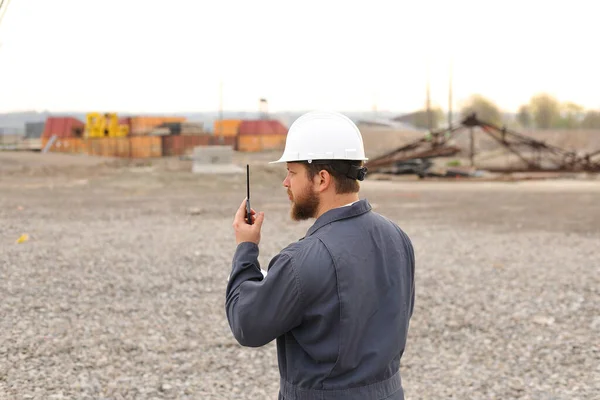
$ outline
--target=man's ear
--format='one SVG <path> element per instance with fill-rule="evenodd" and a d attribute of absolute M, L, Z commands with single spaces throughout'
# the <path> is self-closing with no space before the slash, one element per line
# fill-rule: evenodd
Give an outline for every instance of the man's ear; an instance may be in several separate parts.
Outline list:
<path fill-rule="evenodd" d="M 322 192 L 328 189 L 333 182 L 332 180 L 333 178 L 329 172 L 325 170 L 320 170 L 318 174 L 315 175 L 315 182 L 314 182 L 319 192 Z"/>

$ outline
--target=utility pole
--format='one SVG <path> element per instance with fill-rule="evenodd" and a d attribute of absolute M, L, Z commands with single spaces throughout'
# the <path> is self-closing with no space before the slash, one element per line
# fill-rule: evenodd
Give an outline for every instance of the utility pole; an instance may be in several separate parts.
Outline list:
<path fill-rule="evenodd" d="M 474 161 L 475 153 L 475 144 L 474 129 L 472 126 L 470 129 L 470 163 L 471 167 L 475 167 L 475 159 Z"/>
<path fill-rule="evenodd" d="M 451 129 L 452 125 L 452 115 L 453 93 L 453 61 L 451 57 L 450 62 L 449 83 L 449 88 L 448 109 L 448 129 Z"/>
<path fill-rule="evenodd" d="M 429 62 L 428 60 L 427 69 L 427 76 L 426 97 L 426 104 L 427 122 L 429 133 L 433 130 L 432 116 L 431 111 L 430 90 L 430 67 Z"/>
<path fill-rule="evenodd" d="M 267 99 L 265 98 L 260 98 L 259 101 L 259 119 L 261 119 L 265 120 L 269 118 L 268 105 Z"/>
<path fill-rule="evenodd" d="M 219 87 L 219 122 L 218 126 L 219 126 L 218 132 L 218 136 L 222 136 L 223 128 L 223 80 L 221 79 Z"/>

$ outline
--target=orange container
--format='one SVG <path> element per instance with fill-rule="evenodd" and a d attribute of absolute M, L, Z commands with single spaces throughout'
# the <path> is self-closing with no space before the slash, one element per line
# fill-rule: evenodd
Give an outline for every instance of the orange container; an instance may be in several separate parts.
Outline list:
<path fill-rule="evenodd" d="M 92 138 L 86 140 L 86 152 L 88 155 L 97 156 L 103 156 L 104 152 L 104 139 L 108 139 L 106 138 Z"/>
<path fill-rule="evenodd" d="M 66 152 L 70 153 L 71 154 L 78 154 L 80 151 L 82 140 L 78 138 L 69 138 L 68 141 L 68 146 L 66 150 Z"/>
<path fill-rule="evenodd" d="M 63 138 L 57 138 L 54 143 L 50 151 L 54 152 L 69 153 L 77 153 L 77 145 L 80 139 L 74 138 L 69 138 L 65 137 Z"/>
<path fill-rule="evenodd" d="M 260 137 L 255 135 L 246 135 L 238 137 L 237 146 L 237 150 L 243 152 L 255 152 L 260 151 Z"/>
<path fill-rule="evenodd" d="M 231 119 L 228 120 L 216 120 L 213 125 L 213 134 L 217 136 L 236 136 L 238 133 L 238 129 L 243 120 Z"/>
<path fill-rule="evenodd" d="M 49 151 L 76 154 L 86 154 L 94 156 L 132 158 L 141 158 L 162 157 L 162 150 L 161 137 L 141 136 L 139 137 L 110 137 L 83 139 L 75 138 L 60 138 L 55 141 Z M 49 138 L 42 138 L 42 149 L 46 146 Z M 208 140 L 198 136 L 197 142 L 208 142 Z"/>
<path fill-rule="evenodd" d="M 78 139 L 77 145 L 75 149 L 76 154 L 87 154 L 87 140 L 85 139 Z"/>
<path fill-rule="evenodd" d="M 115 138 L 111 138 L 114 142 L 114 156 L 117 157 L 122 157 L 126 158 L 129 157 L 130 153 L 130 138 L 124 137 L 113 137 Z"/>
<path fill-rule="evenodd" d="M 72 154 L 79 154 L 81 151 L 82 143 L 82 139 L 76 138 L 65 138 L 67 139 L 62 139 L 64 147 L 63 146 L 64 152 L 66 152 Z"/>
<path fill-rule="evenodd" d="M 94 153 L 101 156 L 108 157 L 125 157 L 125 158 L 130 156 L 130 142 L 129 138 L 125 137 L 106 137 L 102 138 L 89 139 L 94 145 Z"/>
<path fill-rule="evenodd" d="M 65 153 L 78 154 L 81 150 L 81 144 L 82 140 L 77 138 L 57 138 L 49 149 L 48 152 L 56 152 Z M 50 140 L 50 138 L 41 138 L 41 149 L 44 149 L 47 144 Z"/>
<path fill-rule="evenodd" d="M 237 145 L 237 150 L 244 152 L 256 152 L 268 150 L 274 150 L 283 149 L 285 146 L 286 136 L 277 134 L 278 135 L 244 135 L 238 136 Z"/>
<path fill-rule="evenodd" d="M 161 137 L 151 136 L 140 136 L 136 137 L 129 137 L 130 145 L 130 158 L 145 158 L 162 157 L 162 148 Z"/>
<path fill-rule="evenodd" d="M 261 135 L 261 142 L 262 150 L 283 150 L 285 146 L 287 135 L 274 134 L 276 135 Z"/>
<path fill-rule="evenodd" d="M 185 122 L 187 118 L 183 117 L 177 117 L 155 116 L 139 116 L 137 117 L 130 117 L 122 120 L 125 124 L 129 125 L 130 135 L 135 136 L 143 135 L 147 135 L 155 128 L 159 126 L 164 123 Z"/>
<path fill-rule="evenodd" d="M 112 147 L 111 148 L 112 157 L 117 157 L 128 158 L 130 155 L 130 148 L 131 150 L 130 142 L 130 138 L 126 137 L 113 137 L 108 139 L 112 140 L 110 142 Z"/>

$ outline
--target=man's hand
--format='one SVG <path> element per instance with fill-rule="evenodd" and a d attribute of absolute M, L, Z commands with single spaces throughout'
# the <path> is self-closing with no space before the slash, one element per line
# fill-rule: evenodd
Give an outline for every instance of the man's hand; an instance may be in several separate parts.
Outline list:
<path fill-rule="evenodd" d="M 235 215 L 233 223 L 237 244 L 244 242 L 252 242 L 258 245 L 260 241 L 262 224 L 264 220 L 264 212 L 257 213 L 252 209 L 251 211 L 253 224 L 251 225 L 246 222 L 246 199 L 244 199 Z"/>

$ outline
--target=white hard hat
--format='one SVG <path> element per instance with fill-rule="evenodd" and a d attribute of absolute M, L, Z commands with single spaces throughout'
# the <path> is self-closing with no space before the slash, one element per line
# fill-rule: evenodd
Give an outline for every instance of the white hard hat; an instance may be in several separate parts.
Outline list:
<path fill-rule="evenodd" d="M 290 127 L 287 135 L 285 148 L 283 154 L 279 160 L 270 162 L 275 163 L 320 160 L 359 160 L 366 161 L 362 137 L 358 127 L 346 116 L 336 112 L 313 111 L 300 116 Z"/>

